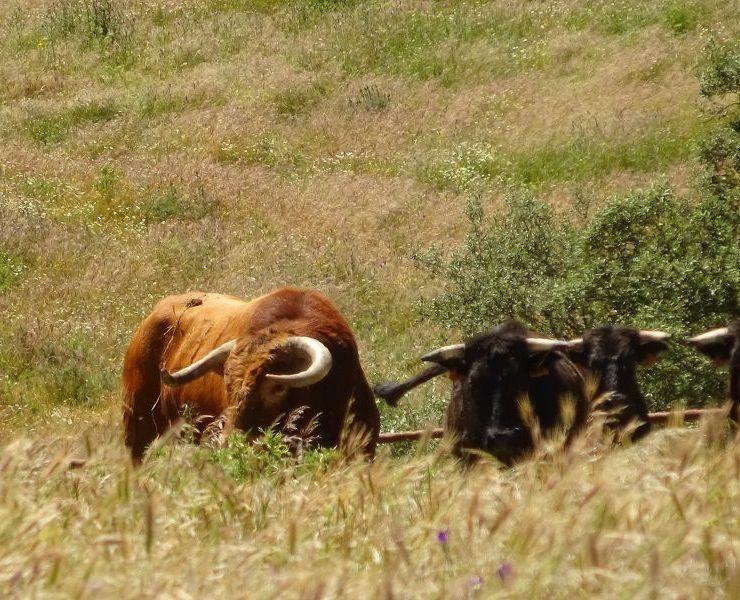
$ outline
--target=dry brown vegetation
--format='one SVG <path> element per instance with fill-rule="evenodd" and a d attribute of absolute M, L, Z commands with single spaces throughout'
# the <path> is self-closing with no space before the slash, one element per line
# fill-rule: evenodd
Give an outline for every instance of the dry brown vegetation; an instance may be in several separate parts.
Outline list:
<path fill-rule="evenodd" d="M 707 127 L 697 111 L 696 57 L 710 35 L 729 36 L 738 26 L 734 1 L 489 2 L 208 0 L 10 0 L 0 3 L 0 418 L 0 589 L 18 596 L 229 596 L 238 595 L 345 596 L 588 595 L 697 597 L 740 594 L 737 560 L 738 447 L 718 449 L 699 431 L 665 431 L 639 447 L 604 453 L 596 441 L 579 456 L 553 458 L 502 473 L 492 466 L 464 474 L 441 455 L 380 459 L 374 466 L 339 464 L 330 452 L 297 464 L 241 448 L 249 460 L 181 446 L 162 450 L 138 473 L 127 466 L 118 429 L 120 362 L 132 329 L 161 296 L 194 288 L 250 297 L 287 283 L 319 288 L 338 304 L 357 332 L 370 379 L 406 375 L 425 347 L 456 335 L 422 320 L 414 307 L 440 284 L 413 266 L 413 250 L 462 238 L 466 201 L 477 196 L 493 212 L 511 187 L 532 189 L 560 209 L 584 198 L 592 203 L 658 179 L 682 188 L 697 168 L 691 144 Z M 383 413 L 383 430 L 439 423 L 445 387 L 442 381 L 415 395 L 405 411 Z M 235 477 L 229 465 L 236 460 L 259 474 Z M 90 453 L 82 470 L 67 470 L 68 458 Z M 502 564 L 512 564 L 513 576 L 496 574 Z M 449 530 L 449 544 L 435 541 L 441 530 Z"/>
<path fill-rule="evenodd" d="M 149 3 L 69 0 L 36 4 L 17 0 L 3 5 L 0 38 L 0 176 L 3 309 L 2 346 L 4 370 L 2 426 L 6 433 L 59 420 L 52 415 L 107 410 L 115 404 L 120 355 L 132 328 L 160 295 L 187 289 L 211 289 L 249 297 L 287 282 L 319 288 L 337 301 L 356 326 L 370 375 L 396 376 L 425 345 L 443 337 L 416 317 L 413 302 L 436 286 L 412 265 L 413 249 L 460 239 L 467 197 L 478 194 L 493 211 L 509 186 L 530 186 L 559 206 L 570 206 L 575 194 L 595 200 L 663 177 L 680 186 L 694 168 L 690 141 L 704 127 L 696 111 L 695 59 L 709 33 L 726 32 L 732 13 L 732 2 L 589 3 L 385 3 L 200 0 Z M 436 412 L 421 410 L 418 425 Z"/>
<path fill-rule="evenodd" d="M 738 597 L 740 581 L 737 558 L 740 450 L 717 442 L 717 423 L 698 429 L 670 429 L 655 433 L 646 441 L 632 448 L 608 449 L 592 436 L 569 456 L 548 455 L 506 471 L 487 463 L 465 473 L 443 452 L 427 452 L 400 460 L 382 456 L 372 465 L 340 462 L 331 452 L 309 453 L 296 463 L 273 436 L 257 451 L 237 439 L 219 452 L 170 442 L 160 447 L 143 467 L 132 472 L 113 428 L 89 432 L 82 438 L 24 439 L 4 449 L 0 457 L 0 579 L 5 595 L 81 597 L 296 597 L 556 597 L 695 598 Z"/>

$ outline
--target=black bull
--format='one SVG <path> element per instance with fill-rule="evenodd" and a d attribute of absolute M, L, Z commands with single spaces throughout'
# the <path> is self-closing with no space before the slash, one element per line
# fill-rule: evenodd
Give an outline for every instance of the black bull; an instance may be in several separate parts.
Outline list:
<path fill-rule="evenodd" d="M 689 339 L 688 344 L 700 352 L 711 358 L 718 366 L 728 365 L 730 379 L 729 390 L 731 404 L 729 416 L 734 428 L 740 424 L 740 319 L 737 319 L 726 327 L 715 329 Z"/>
<path fill-rule="evenodd" d="M 565 432 L 566 446 L 586 423 L 591 406 L 585 392 L 583 373 L 587 373 L 595 379 L 596 397 L 605 398 L 605 408 L 617 415 L 609 427 L 620 430 L 635 422 L 631 437 L 636 440 L 650 430 L 646 404 L 637 384 L 635 372 L 637 364 L 649 364 L 657 353 L 666 348 L 667 333 L 611 327 L 604 327 L 587 332 L 582 338 L 568 342 L 533 337 L 516 321 L 507 321 L 488 332 L 475 336 L 464 343 L 439 349 L 424 356 L 423 360 L 433 363 L 427 370 L 398 385 L 385 383 L 375 386 L 375 394 L 395 404 L 402 395 L 417 385 L 447 371 L 453 380 L 453 392 L 445 416 L 445 430 L 456 440 L 455 453 L 470 456 L 470 451 L 483 451 L 508 464 L 528 454 L 534 449 L 539 435 L 547 437 L 557 432 Z M 528 398 L 529 409 L 523 408 L 522 398 Z"/>

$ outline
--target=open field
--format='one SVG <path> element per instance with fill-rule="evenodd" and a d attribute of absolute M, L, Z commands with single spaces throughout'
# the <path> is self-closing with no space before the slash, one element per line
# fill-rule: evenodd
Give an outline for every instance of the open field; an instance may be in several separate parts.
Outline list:
<path fill-rule="evenodd" d="M 0 457 L 0 580 L 6 596 L 99 597 L 301 597 L 523 597 L 586 598 L 598 593 L 611 598 L 732 598 L 740 594 L 739 535 L 740 447 L 713 445 L 708 430 L 673 429 L 661 431 L 635 447 L 609 451 L 590 439 L 571 456 L 545 458 L 505 471 L 488 464 L 466 474 L 446 456 L 428 452 L 400 460 L 381 457 L 372 465 L 339 463 L 331 453 L 309 453 L 298 464 L 285 457 L 273 438 L 258 452 L 237 443 L 217 452 L 180 445 L 165 445 L 143 468 L 132 472 L 117 436 L 109 429 L 88 432 L 82 444 L 71 439 L 27 439 L 5 449 Z M 70 458 L 88 458 L 84 467 L 69 470 Z"/>
<path fill-rule="evenodd" d="M 120 365 L 131 331 L 163 295 L 200 288 L 250 298 L 287 283 L 316 288 L 334 300 L 355 330 L 369 379 L 406 377 L 429 346 L 459 339 L 460 332 L 423 317 L 417 307 L 445 285 L 413 258 L 433 244 L 456 246 L 467 233 L 466 206 L 477 199 L 487 214 L 496 214 L 511 189 L 533 192 L 559 214 L 659 182 L 692 200 L 699 172 L 696 144 L 713 125 L 701 112 L 696 63 L 709 40 L 738 37 L 737 5 L 730 0 L 460 2 L 319 0 L 5 0 L 0 5 L 0 425 L 0 591 L 26 596 L 225 597 L 252 592 L 257 597 L 421 596 L 553 595 L 690 598 L 740 595 L 737 444 L 715 445 L 707 428 L 663 431 L 637 446 L 607 452 L 592 438 L 579 453 L 501 471 L 491 465 L 467 474 L 432 449 L 415 457 L 406 446 L 370 465 L 341 464 L 332 453 L 313 453 L 294 464 L 275 440 L 265 453 L 242 447 L 218 452 L 170 443 L 137 472 L 128 467 L 120 435 Z M 440 380 L 414 393 L 400 410 L 382 409 L 382 431 L 439 425 L 448 387 Z M 68 470 L 69 457 L 88 458 L 82 469 Z"/>
<path fill-rule="evenodd" d="M 0 334 L 2 431 L 63 427 L 115 408 L 121 355 L 133 328 L 159 297 L 177 291 L 206 288 L 249 298 L 287 282 L 318 288 L 336 301 L 356 329 L 370 378 L 397 376 L 414 367 L 416 356 L 430 345 L 455 335 L 418 318 L 414 303 L 439 285 L 412 265 L 411 252 L 435 242 L 455 242 L 464 232 L 464 208 L 470 195 L 480 195 L 493 211 L 510 184 L 530 186 L 556 206 L 568 206 L 576 197 L 597 202 L 612 193 L 663 179 L 681 188 L 696 168 L 691 141 L 705 125 L 698 111 L 694 64 L 710 33 L 731 34 L 733 2 L 640 2 L 552 3 L 402 3 L 197 1 L 123 4 L 72 0 L 46 3 L 3 2 L 0 25 L 0 185 L 0 300 L 4 316 Z M 440 393 L 420 394 L 414 415 L 385 417 L 415 426 L 439 420 Z"/>

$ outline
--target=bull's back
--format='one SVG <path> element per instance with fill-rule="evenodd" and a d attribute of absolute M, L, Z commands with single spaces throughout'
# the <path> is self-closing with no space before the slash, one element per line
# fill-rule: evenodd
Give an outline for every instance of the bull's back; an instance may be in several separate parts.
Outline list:
<path fill-rule="evenodd" d="M 131 449 L 135 460 L 140 459 L 146 446 L 169 426 L 186 405 L 192 409 L 195 416 L 219 414 L 225 404 L 223 387 L 217 374 L 208 374 L 199 380 L 178 388 L 162 388 L 160 380 L 160 367 L 175 371 L 196 360 L 224 341 L 248 320 L 248 303 L 232 297 L 197 292 L 167 297 L 160 301 L 136 329 L 124 358 L 122 382 L 124 407 L 123 416 L 126 443 Z"/>

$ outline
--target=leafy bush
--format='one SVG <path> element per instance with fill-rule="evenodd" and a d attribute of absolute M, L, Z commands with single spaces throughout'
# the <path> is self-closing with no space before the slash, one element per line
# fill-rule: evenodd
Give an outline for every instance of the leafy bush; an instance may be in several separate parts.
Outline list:
<path fill-rule="evenodd" d="M 610 201 L 583 226 L 574 226 L 568 217 L 557 218 L 545 203 L 531 196 L 515 195 L 509 199 L 507 210 L 486 221 L 479 201 L 472 201 L 468 211 L 470 229 L 464 244 L 445 260 L 437 248 L 417 256 L 419 263 L 448 281 L 447 291 L 422 305 L 422 311 L 442 323 L 470 333 L 483 330 L 508 317 L 518 318 L 537 331 L 561 337 L 576 337 L 585 329 L 608 323 L 666 330 L 679 336 L 727 321 L 739 312 L 740 274 L 740 204 L 710 193 L 697 204 L 678 196 L 663 186 Z M 655 407 L 664 407 L 680 399 L 696 404 L 723 393 L 723 379 L 706 367 L 706 362 L 688 350 L 677 346 L 644 377 L 644 389 Z"/>
<path fill-rule="evenodd" d="M 700 156 L 710 168 L 710 182 L 719 193 L 736 194 L 740 184 L 740 40 L 722 43 L 712 40 L 705 53 L 704 68 L 700 78 L 702 96 L 710 101 L 709 113 L 719 117 L 720 123 L 712 134 L 702 141 L 699 148 Z"/>
<path fill-rule="evenodd" d="M 517 315 L 527 321 L 541 321 L 540 306 L 545 287 L 565 272 L 564 252 L 568 230 L 559 228 L 550 207 L 531 196 L 519 195 L 509 198 L 508 209 L 485 220 L 480 200 L 469 202 L 467 214 L 471 227 L 463 248 L 455 252 L 449 261 L 444 261 L 438 248 L 416 256 L 421 265 L 450 281 L 449 290 L 426 305 L 426 310 L 440 321 L 459 327 L 469 334 L 490 325 L 505 315 Z"/>
<path fill-rule="evenodd" d="M 589 219 L 576 208 L 575 214 L 557 217 L 545 203 L 530 195 L 512 195 L 504 212 L 486 220 L 478 198 L 467 207 L 470 229 L 463 245 L 446 260 L 437 248 L 416 256 L 419 264 L 447 281 L 447 291 L 421 305 L 422 311 L 442 323 L 472 334 L 509 317 L 519 319 L 535 330 L 560 337 L 579 336 L 585 329 L 608 323 L 667 330 L 679 337 L 724 323 L 740 314 L 740 197 L 739 191 L 740 125 L 736 99 L 719 112 L 723 120 L 700 146 L 700 157 L 708 164 L 709 184 L 702 177 L 697 186 L 698 200 L 683 198 L 662 185 L 610 200 Z M 709 397 L 720 398 L 724 389 L 723 377 L 687 348 L 675 344 L 662 360 L 643 376 L 643 389 L 655 409 L 681 402 L 703 404 Z M 739 92 L 740 53 L 734 45 L 709 46 L 707 66 L 702 76 L 702 93 L 709 99 Z"/>
<path fill-rule="evenodd" d="M 703 69 L 700 78 L 701 91 L 702 95 L 708 98 L 729 93 L 737 94 L 740 90 L 740 40 L 722 42 L 713 39 L 709 44 L 705 52 Z"/>

